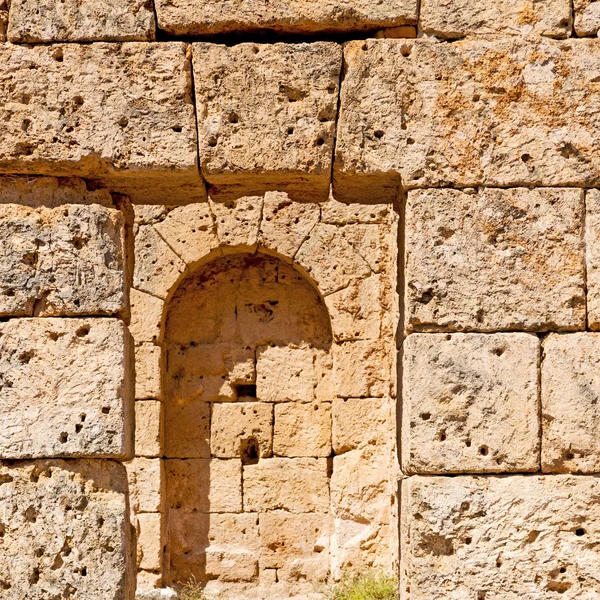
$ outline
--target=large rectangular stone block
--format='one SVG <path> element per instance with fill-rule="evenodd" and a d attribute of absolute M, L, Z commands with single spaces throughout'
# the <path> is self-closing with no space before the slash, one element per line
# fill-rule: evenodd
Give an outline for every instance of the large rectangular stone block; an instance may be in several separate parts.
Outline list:
<path fill-rule="evenodd" d="M 133 369 L 129 335 L 123 322 L 112 319 L 78 319 L 32 318 L 11 320 L 0 324 L 0 420 L 3 424 L 0 430 L 0 454 L 1 458 L 84 457 L 128 458 L 133 454 Z"/>
<path fill-rule="evenodd" d="M 112 0 L 108 3 L 99 0 L 11 0 L 8 39 L 12 42 L 41 43 L 68 41 L 88 42 L 99 41 L 141 41 L 154 39 L 156 25 L 151 3 L 146 0 Z"/>
<path fill-rule="evenodd" d="M 101 460 L 38 460 L 0 463 L 0 587 L 2 600 L 48 600 L 52 598 L 74 598 L 85 600 L 133 600 L 135 589 L 135 565 L 132 559 L 125 467 L 116 462 Z"/>
<path fill-rule="evenodd" d="M 191 76 L 187 45 L 179 42 L 159 43 L 128 42 L 121 44 L 96 43 L 35 46 L 3 44 L 0 48 L 0 116 L 5 125 L 0 145 L 0 173 L 74 175 L 101 181 L 117 191 L 130 195 L 133 201 L 141 203 L 160 202 L 169 197 L 169 203 L 188 202 L 206 197 L 197 167 L 197 147 Z"/>
<path fill-rule="evenodd" d="M 539 385 L 540 342 L 534 334 L 501 333 L 492 335 L 480 334 L 412 334 L 405 340 L 403 353 L 402 456 L 403 471 L 409 473 L 458 473 L 538 471 L 540 458 Z"/>
<path fill-rule="evenodd" d="M 600 492 L 600 480 L 594 476 L 581 477 L 568 475 L 542 476 L 479 477 L 414 477 L 404 480 L 402 485 L 401 568 L 400 600 L 454 600 L 495 598 L 532 600 L 556 598 L 591 599 L 600 596 L 600 584 L 597 578 L 597 553 L 595 549 L 600 542 L 600 523 L 597 499 Z"/>
<path fill-rule="evenodd" d="M 331 163 L 337 111 L 337 94 L 342 61 L 341 47 L 333 43 L 320 42 L 311 44 L 242 44 L 230 47 L 205 43 L 193 44 L 194 80 L 199 122 L 198 126 L 202 174 L 210 186 L 212 198 L 234 198 L 257 195 L 269 190 L 286 192 L 297 201 L 326 201 L 329 194 Z"/>
<path fill-rule="evenodd" d="M 337 199 L 379 202 L 394 200 L 399 185 L 406 189 L 443 186 L 593 186 L 600 180 L 600 90 L 597 85 L 600 45 L 591 40 L 555 40 L 514 36 L 494 36 L 489 38 L 475 37 L 447 45 L 426 40 L 372 40 L 351 42 L 345 46 L 346 73 L 342 87 L 334 173 L 334 192 Z"/>
<path fill-rule="evenodd" d="M 406 286 L 405 291 L 406 329 L 426 331 L 461 330 L 484 331 L 513 330 L 576 330 L 585 328 L 585 290 L 583 228 L 583 190 L 545 188 L 533 190 L 518 188 L 514 189 L 446 190 L 417 190 L 409 192 L 406 211 Z"/>
<path fill-rule="evenodd" d="M 382 4 L 372 0 L 352 0 L 345 2 L 310 2 L 306 0 L 286 0 L 282 2 L 265 4 L 257 0 L 241 3 L 215 3 L 208 0 L 157 0 L 156 4 L 159 26 L 170 34 L 181 35 L 203 35 L 220 33 L 260 31 L 265 29 L 283 33 L 312 33 L 342 31 L 371 30 L 381 27 L 390 27 L 417 22 L 417 0 L 395 0 Z"/>

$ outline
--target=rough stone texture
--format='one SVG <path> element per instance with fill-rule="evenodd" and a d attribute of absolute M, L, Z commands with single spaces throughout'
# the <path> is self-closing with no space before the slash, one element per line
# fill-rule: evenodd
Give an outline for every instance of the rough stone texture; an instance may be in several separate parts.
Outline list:
<path fill-rule="evenodd" d="M 162 563 L 162 537 L 161 532 L 163 520 L 161 514 L 157 513 L 143 513 L 136 516 L 137 562 L 138 568 L 148 570 L 160 570 Z"/>
<path fill-rule="evenodd" d="M 163 406 L 160 401 L 148 400 L 136 401 L 135 406 L 135 455 L 145 457 L 162 457 L 164 445 L 163 422 Z"/>
<path fill-rule="evenodd" d="M 595 0 L 574 0 L 573 4 L 574 10 L 574 29 L 577 36 L 592 36 L 596 35 L 600 29 L 600 7 Z"/>
<path fill-rule="evenodd" d="M 123 214 L 118 210 L 93 204 L 89 206 L 66 204 L 56 208 L 40 207 L 36 208 L 3 202 L 5 198 L 10 202 L 15 196 L 8 191 L 5 197 L 0 185 L 0 316 L 52 316 L 111 315 L 123 312 L 126 306 L 125 231 Z"/>
<path fill-rule="evenodd" d="M 160 379 L 161 371 L 161 348 L 152 344 L 144 343 L 137 347 L 135 351 L 136 373 L 135 395 L 137 399 L 160 399 L 161 393 L 161 383 Z"/>
<path fill-rule="evenodd" d="M 600 330 L 600 191 L 596 190 L 588 190 L 585 194 L 586 213 L 585 220 L 585 233 L 587 305 L 587 311 L 588 327 L 593 330 Z"/>
<path fill-rule="evenodd" d="M 304 201 L 325 201 L 329 194 L 331 162 L 337 111 L 337 93 L 342 62 L 341 47 L 333 43 L 319 42 L 311 44 L 242 44 L 230 47 L 204 43 L 193 44 L 194 78 L 197 107 L 201 171 L 209 185 L 212 198 L 234 198 L 259 194 L 269 190 L 287 192 L 292 199 Z M 260 152 L 256 152 L 256 139 L 261 139 Z"/>
<path fill-rule="evenodd" d="M 202 401 L 188 402 L 184 400 L 172 402 L 168 398 L 165 407 L 165 420 L 164 424 L 165 446 L 165 456 L 171 458 L 210 458 L 210 420 L 211 404 Z"/>
<path fill-rule="evenodd" d="M 32 318 L 11 320 L 0 324 L 0 419 L 3 424 L 0 434 L 0 457 L 9 459 L 46 457 L 92 457 L 125 458 L 133 454 L 133 389 L 129 334 L 121 321 L 110 319 L 85 319 Z"/>
<path fill-rule="evenodd" d="M 275 455 L 290 457 L 327 457 L 331 455 L 331 403 L 317 403 L 307 404 L 296 402 L 275 404 L 274 413 L 273 450 Z"/>
<path fill-rule="evenodd" d="M 172 204 L 206 198 L 197 168 L 196 127 L 191 93 L 192 85 L 186 44 L 180 43 L 157 43 L 127 42 L 122 44 L 60 44 L 44 46 L 4 45 L 0 47 L 0 116 L 5 123 L 5 131 L 0 144 L 0 173 L 76 175 L 104 182 L 113 190 L 130 195 L 133 201 L 141 203 L 161 202 L 167 197 Z"/>
<path fill-rule="evenodd" d="M 304 0 L 290 0 L 280 3 L 266 5 L 255 0 L 241 4 L 230 2 L 216 4 L 206 0 L 157 0 L 156 5 L 159 27 L 171 34 L 180 35 L 201 35 L 236 32 L 259 32 L 263 30 L 270 30 L 282 33 L 311 33 L 343 31 L 371 30 L 380 27 L 390 27 L 416 22 L 418 3 L 414 0 L 395 0 L 382 5 L 372 0 L 352 0 L 342 3 L 330 0 L 326 2 L 308 2 Z"/>
<path fill-rule="evenodd" d="M 6 38 L 8 23 L 9 16 L 10 0 L 0 0 L 0 42 L 5 42 Z"/>
<path fill-rule="evenodd" d="M 570 0 L 526 0 L 522 2 L 485 0 L 479 3 L 474 3 L 467 0 L 423 0 L 420 5 L 420 27 L 424 33 L 444 39 L 455 39 L 470 35 L 483 35 L 500 33 L 518 35 L 540 34 L 554 38 L 566 38 L 570 36 L 572 27 L 571 4 Z"/>
<path fill-rule="evenodd" d="M 480 185 L 505 187 L 524 185 L 593 187 L 600 179 L 598 141 L 600 94 L 596 84 L 600 46 L 592 40 L 555 41 L 546 38 L 494 37 L 443 44 L 425 40 L 372 40 L 351 42 L 345 46 L 346 75 L 342 87 L 334 173 L 334 195 L 340 200 L 383 202 L 395 200 L 400 183 L 405 188 L 446 186 L 461 187 Z"/>
<path fill-rule="evenodd" d="M 101 460 L 38 460 L 0 463 L 0 528 L 2 535 L 0 546 L 0 586 L 3 600 L 47 600 L 51 598 L 77 598 L 83 600 L 134 600 L 134 572 L 128 560 L 131 555 L 131 546 L 125 469 L 116 462 Z"/>
<path fill-rule="evenodd" d="M 404 473 L 457 473 L 538 471 L 539 467 L 539 438 L 540 432 L 538 375 L 540 356 L 540 343 L 536 335 L 528 334 L 414 334 L 405 339 L 403 352 L 402 463 Z"/>
<path fill-rule="evenodd" d="M 541 379 L 542 393 L 541 397 L 542 409 L 542 470 L 547 473 L 570 472 L 596 473 L 600 471 L 600 445 L 597 434 L 600 423 L 600 410 L 597 404 L 600 397 L 600 380 L 598 376 L 598 365 L 600 361 L 599 334 L 582 332 L 573 334 L 551 334 L 543 343 L 544 354 Z"/>
<path fill-rule="evenodd" d="M 392 366 L 388 353 L 392 347 L 389 342 L 373 341 L 353 341 L 334 346 L 335 383 L 334 389 L 337 396 L 344 398 L 355 397 L 359 398 L 374 397 L 380 397 L 392 392 L 391 373 Z"/>
<path fill-rule="evenodd" d="M 596 501 L 600 488 L 598 477 L 556 476 L 468 477 L 413 477 L 403 481 L 402 488 L 402 528 L 401 600 L 453 600 L 489 597 L 531 600 L 559 597 L 592 599 L 600 593 L 596 572 L 597 557 L 594 549 L 600 540 Z"/>
<path fill-rule="evenodd" d="M 585 323 L 583 224 L 583 190 L 545 189 L 530 190 L 519 188 L 508 190 L 491 189 L 471 190 L 418 190 L 409 192 L 406 214 L 406 282 L 405 297 L 407 330 L 464 330 L 487 331 L 514 329 L 543 331 L 584 329 Z"/>
<path fill-rule="evenodd" d="M 165 477 L 165 468 L 164 461 L 159 459 L 137 457 L 126 463 L 129 486 L 131 507 L 135 514 L 162 512 L 164 507 Z"/>
<path fill-rule="evenodd" d="M 118 0 L 107 3 L 95 0 L 11 0 L 8 39 L 12 42 L 28 43 L 72 41 L 86 42 L 101 41 L 141 41 L 154 39 L 156 25 L 152 5 L 146 0 Z"/>
<path fill-rule="evenodd" d="M 130 294 L 131 320 L 129 330 L 136 344 L 140 344 L 146 342 L 160 343 L 162 331 L 162 317 L 164 309 L 164 303 L 161 299 L 131 287 Z"/>

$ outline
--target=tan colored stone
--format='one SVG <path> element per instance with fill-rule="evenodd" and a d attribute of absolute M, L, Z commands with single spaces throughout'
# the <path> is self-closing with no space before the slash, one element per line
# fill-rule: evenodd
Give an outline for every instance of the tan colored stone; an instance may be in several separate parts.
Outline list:
<path fill-rule="evenodd" d="M 136 456 L 149 457 L 162 457 L 164 444 L 163 425 L 163 407 L 161 401 L 149 400 L 136 401 L 135 406 L 135 452 Z"/>
<path fill-rule="evenodd" d="M 572 186 L 591 187 L 600 180 L 600 164 L 596 131 L 600 129 L 600 97 L 596 82 L 600 46 L 592 40 L 557 41 L 538 37 L 527 39 L 517 36 L 477 37 L 447 45 L 425 40 L 372 40 L 351 42 L 345 46 L 346 73 L 342 88 L 334 170 L 334 195 L 340 200 L 378 203 L 395 200 L 399 184 L 406 189 L 425 187 L 512 186 Z"/>
<path fill-rule="evenodd" d="M 134 218 L 134 223 L 136 226 L 147 225 L 156 225 L 166 218 L 170 211 L 170 207 L 163 204 L 133 204 Z"/>
<path fill-rule="evenodd" d="M 164 507 L 165 483 L 165 471 L 164 460 L 157 458 L 147 458 L 137 457 L 126 463 L 129 485 L 131 509 L 136 514 L 162 512 Z"/>
<path fill-rule="evenodd" d="M 159 591 L 158 589 L 162 587 L 162 576 L 159 572 L 138 570 L 137 575 L 137 587 L 136 585 L 137 596 L 143 593 L 142 599 L 146 600 L 146 594 L 150 595 Z M 160 595 L 156 600 L 166 600 L 164 596 Z"/>
<path fill-rule="evenodd" d="M 127 330 L 123 323 L 115 319 L 82 319 L 33 318 L 10 320 L 0 325 L 0 418 L 2 425 L 0 432 L 0 457 L 13 459 L 45 456 L 127 458 L 133 454 L 133 393 L 131 345 Z"/>
<path fill-rule="evenodd" d="M 7 29 L 8 27 L 9 16 L 10 0 L 0 0 L 0 42 L 5 42 L 6 40 Z"/>
<path fill-rule="evenodd" d="M 6 44 L 0 48 L 1 81 L 0 92 L 1 108 L 0 115 L 5 123 L 5 131 L 0 144 L 0 172 L 7 173 L 65 175 L 77 175 L 103 182 L 113 190 L 130 195 L 133 201 L 143 203 L 161 202 L 166 198 L 173 204 L 206 198 L 197 168 L 196 129 L 191 91 L 192 85 L 186 45 L 178 42 L 160 43 L 127 42 L 122 44 L 97 43 L 31 46 Z M 149 77 L 149 73 L 161 75 Z"/>
<path fill-rule="evenodd" d="M 327 457 L 331 455 L 331 403 L 316 403 L 308 404 L 296 402 L 289 402 L 276 404 L 274 410 L 274 421 L 273 450 L 275 455 L 287 457 Z"/>
<path fill-rule="evenodd" d="M 539 470 L 539 385 L 540 341 L 534 334 L 500 333 L 496 334 L 414 334 L 405 339 L 403 352 L 402 463 L 404 473 L 430 473 L 522 472 Z"/>
<path fill-rule="evenodd" d="M 120 314 L 124 311 L 127 299 L 126 286 L 124 217 L 121 211 L 96 205 L 83 206 L 67 204 L 56 208 L 40 207 L 36 208 L 2 203 L 0 209 L 0 316 L 47 316 L 106 315 Z M 4 199 L 0 189 L 0 202 Z"/>
<path fill-rule="evenodd" d="M 600 490 L 598 477 L 556 476 L 468 477 L 413 477 L 403 481 L 402 496 L 403 525 L 401 529 L 402 541 L 401 585 L 401 600 L 456 600 L 480 596 L 535 600 L 542 598 L 592 599 L 600 593 L 600 586 L 596 578 L 596 553 L 593 549 L 600 540 L 596 498 Z"/>
<path fill-rule="evenodd" d="M 233 512 L 240 512 L 242 508 L 242 469 L 240 460 L 202 459 L 195 459 L 183 460 L 169 459 L 164 461 L 166 465 L 167 485 L 167 495 L 170 509 L 180 509 L 184 512 L 222 513 Z"/>
<path fill-rule="evenodd" d="M 171 458 L 210 458 L 210 404 L 201 400 L 188 401 L 169 397 L 165 402 L 164 415 L 165 456 Z"/>
<path fill-rule="evenodd" d="M 135 349 L 136 367 L 136 399 L 160 399 L 161 395 L 161 348 L 149 343 L 143 343 Z"/>
<path fill-rule="evenodd" d="M 211 198 L 234 198 L 257 195 L 269 190 L 287 192 L 294 200 L 309 201 L 326 200 L 329 194 L 331 162 L 337 107 L 337 93 L 341 68 L 341 47 L 333 43 L 318 42 L 309 44 L 260 44 L 247 43 L 231 46 L 202 43 L 193 43 L 193 59 L 202 175 L 210 185 Z M 256 140 L 260 140 L 260 152 L 256 153 Z"/>
<path fill-rule="evenodd" d="M 544 340 L 541 383 L 542 439 L 542 470 L 547 473 L 570 472 L 596 473 L 600 471 L 600 445 L 597 432 L 600 425 L 600 408 L 597 403 L 600 397 L 600 379 L 598 375 L 598 365 L 600 361 L 599 334 L 582 332 L 571 334 L 552 334 Z"/>
<path fill-rule="evenodd" d="M 467 0 L 423 0 L 420 6 L 420 26 L 423 33 L 445 39 L 456 39 L 471 35 L 505 34 L 518 35 L 540 34 L 554 38 L 565 38 L 570 37 L 572 26 L 571 4 L 569 0 L 544 0 L 540 2 L 529 0 L 518 2 L 503 0 L 486 0 L 480 3 L 474 3 Z"/>
<path fill-rule="evenodd" d="M 254 440 L 258 445 L 260 458 L 272 456 L 273 443 L 273 405 L 259 402 L 237 402 L 235 403 L 218 403 L 213 405 L 211 423 L 211 456 L 222 458 L 240 458 L 249 440 Z"/>
<path fill-rule="evenodd" d="M 257 246 L 264 199 L 261 197 L 248 195 L 224 201 L 218 201 L 209 200 L 209 204 L 215 219 L 218 239 L 224 251 L 231 251 L 226 247 L 232 247 L 234 252 L 253 252 Z"/>
<path fill-rule="evenodd" d="M 342 4 L 336 1 L 314 3 L 303 0 L 289 0 L 285 2 L 266 6 L 255 1 L 242 4 L 215 5 L 205 0 L 158 0 L 156 4 L 159 27 L 174 35 L 198 36 L 210 34 L 240 32 L 261 32 L 266 29 L 280 33 L 311 34 L 339 31 L 370 31 L 379 27 L 389 27 L 402 25 L 406 23 L 416 23 L 418 3 L 414 0 L 400 0 L 383 5 L 369 0 L 355 0 Z"/>
<path fill-rule="evenodd" d="M 135 583 L 135 568 L 131 561 L 131 541 L 127 497 L 127 482 L 124 467 L 116 462 L 101 460 L 37 460 L 0 464 L 0 528 L 2 535 L 0 546 L 0 587 L 3 600 L 44 600 L 70 597 L 85 600 L 133 600 Z"/>
<path fill-rule="evenodd" d="M 334 390 L 338 397 L 348 397 L 363 398 L 384 396 L 390 392 L 391 363 L 389 354 L 393 347 L 393 342 L 375 341 L 353 341 L 335 345 L 333 349 L 335 382 Z"/>
<path fill-rule="evenodd" d="M 491 189 L 475 191 L 441 190 L 413 191 L 409 193 L 406 215 L 406 330 L 451 330 L 493 331 L 510 329 L 536 331 L 584 329 L 585 323 L 583 221 L 583 191 L 545 188 L 533 190 L 520 188 L 508 190 Z"/>
<path fill-rule="evenodd" d="M 141 41 L 154 39 L 156 26 L 152 7 L 144 0 L 117 0 L 108 4 L 95 0 L 11 0 L 8 39 L 12 42 L 41 43 L 68 41 L 90 42 L 97 41 Z"/>
<path fill-rule="evenodd" d="M 329 485 L 327 471 L 327 460 L 315 458 L 268 458 L 260 460 L 257 464 L 243 466 L 243 489 L 244 511 L 255 512 L 282 509 L 295 513 L 322 512 L 328 511 L 329 505 Z"/>
<path fill-rule="evenodd" d="M 136 344 L 140 344 L 144 342 L 161 343 L 162 339 L 162 324 L 164 308 L 164 301 L 150 294 L 131 288 L 130 293 L 131 315 L 130 332 Z"/>
<path fill-rule="evenodd" d="M 417 38 L 417 27 L 409 25 L 405 25 L 403 26 L 393 27 L 384 29 L 377 31 L 373 37 L 377 39 L 386 38 L 396 39 L 405 38 Z"/>
<path fill-rule="evenodd" d="M 574 30 L 576 35 L 580 37 L 585 36 L 593 36 L 597 35 L 600 28 L 600 8 L 594 0 L 573 0 L 574 16 Z"/>
<path fill-rule="evenodd" d="M 344 237 L 369 266 L 374 273 L 386 272 L 391 275 L 390 271 L 397 255 L 397 213 L 392 213 L 387 224 L 354 224 L 341 228 Z"/>
<path fill-rule="evenodd" d="M 392 206 L 388 204 L 375 205 L 359 203 L 347 203 L 341 202 L 330 196 L 329 200 L 325 203 L 321 205 L 322 214 L 321 219 L 323 223 L 341 226 L 351 224 L 387 224 L 390 220 L 390 216 L 392 212 Z"/>
<path fill-rule="evenodd" d="M 163 519 L 163 515 L 156 513 L 145 513 L 136 516 L 137 550 L 137 564 L 139 569 L 152 570 L 156 571 L 161 569 L 162 561 L 162 543 L 163 537 L 161 534 Z"/>
<path fill-rule="evenodd" d="M 587 316 L 589 328 L 596 331 L 600 329 L 600 191 L 596 190 L 586 190 L 585 197 L 586 212 L 585 219 L 586 269 L 587 303 Z"/>

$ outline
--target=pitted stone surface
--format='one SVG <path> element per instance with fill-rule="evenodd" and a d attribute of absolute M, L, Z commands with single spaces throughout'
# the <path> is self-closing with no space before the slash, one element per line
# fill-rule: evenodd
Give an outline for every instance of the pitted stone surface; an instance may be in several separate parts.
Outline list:
<path fill-rule="evenodd" d="M 3 44 L 0 48 L 0 116 L 5 123 L 5 130 L 0 143 L 0 173 L 76 175 L 109 183 L 111 190 L 129 194 L 133 201 L 143 203 L 161 202 L 167 197 L 172 204 L 205 198 L 197 167 L 196 128 L 191 90 L 192 86 L 187 44 L 173 42 L 163 43 L 126 42 L 122 44 L 59 44 L 34 46 Z"/>
<path fill-rule="evenodd" d="M 417 190 L 409 192 L 406 214 L 406 329 L 431 331 L 456 330 L 493 331 L 513 329 L 535 331 L 584 329 L 585 325 L 583 226 L 583 190 L 545 188 L 533 190 L 519 188 L 507 190 L 496 189 L 466 190 Z"/>
<path fill-rule="evenodd" d="M 405 339 L 403 356 L 402 455 L 403 470 L 407 473 L 441 473 L 514 472 L 537 471 L 539 467 L 539 434 L 538 377 L 540 346 L 538 338 L 531 334 L 414 334 Z"/>
<path fill-rule="evenodd" d="M 402 483 L 402 551 L 400 600 L 458 600 L 490 597 L 526 600 L 545 598 L 592 599 L 600 594 L 600 587 L 596 575 L 597 555 L 595 549 L 600 540 L 600 525 L 596 499 L 600 491 L 600 482 L 596 476 L 585 477 L 565 475 L 547 476 L 532 475 L 495 477 L 411 477 Z"/>
<path fill-rule="evenodd" d="M 329 194 L 331 159 L 335 130 L 339 78 L 342 65 L 341 47 L 332 43 L 319 42 L 311 44 L 242 44 L 230 47 L 199 42 L 193 45 L 195 88 L 199 126 L 199 143 L 202 174 L 210 185 L 211 198 L 234 198 L 259 194 L 269 190 L 285 191 L 294 199 L 304 201 L 326 200 Z M 260 152 L 256 152 L 256 140 L 261 140 Z"/>
<path fill-rule="evenodd" d="M 142 41 L 154 39 L 156 25 L 151 3 L 146 0 L 113 0 L 109 3 L 98 0 L 11 0 L 8 39 L 12 42 L 41 43 L 69 41 L 89 42 L 98 41 Z"/>
<path fill-rule="evenodd" d="M 0 419 L 3 424 L 0 434 L 0 456 L 11 459 L 45 457 L 90 457 L 125 458 L 133 453 L 133 400 L 132 363 L 129 335 L 123 322 L 113 319 L 81 319 L 31 318 L 10 320 L 0 325 Z"/>
<path fill-rule="evenodd" d="M 600 165 L 597 133 L 600 128 L 600 95 L 595 82 L 599 75 L 600 46 L 593 40 L 556 40 L 515 36 L 493 36 L 472 38 L 448 44 L 424 40 L 371 40 L 350 42 L 345 47 L 346 74 L 342 87 L 334 173 L 334 193 L 337 199 L 370 202 L 393 201 L 400 183 L 405 188 L 448 186 L 594 186 L 600 179 Z"/>
<path fill-rule="evenodd" d="M 127 481 L 124 467 L 116 462 L 101 460 L 37 460 L 0 463 L 0 529 L 2 533 L 0 547 L 0 587 L 3 600 L 49 600 L 53 598 L 77 598 L 83 600 L 134 600 L 134 566 L 129 561 L 131 554 L 129 511 L 127 504 Z"/>
<path fill-rule="evenodd" d="M 587 190 L 585 193 L 586 214 L 585 221 L 586 279 L 587 289 L 587 309 L 588 325 L 591 330 L 600 330 L 600 191 L 596 190 Z"/>
<path fill-rule="evenodd" d="M 574 12 L 574 29 L 577 36 L 592 36 L 596 35 L 600 29 L 600 5 L 593 0 L 574 0 L 573 4 Z"/>

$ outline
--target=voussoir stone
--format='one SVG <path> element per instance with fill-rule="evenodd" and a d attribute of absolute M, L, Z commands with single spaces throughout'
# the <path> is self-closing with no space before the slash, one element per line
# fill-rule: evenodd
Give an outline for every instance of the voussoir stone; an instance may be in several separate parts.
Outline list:
<path fill-rule="evenodd" d="M 133 452 L 133 368 L 128 331 L 121 321 L 114 319 L 92 319 L 29 318 L 10 320 L 0 325 L 0 419 L 3 424 L 0 434 L 0 457 L 10 459 L 48 457 L 85 457 L 128 458 Z"/>
<path fill-rule="evenodd" d="M 493 186 L 594 186 L 600 179 L 600 90 L 596 83 L 600 74 L 600 45 L 593 40 L 576 39 L 562 41 L 539 37 L 530 39 L 520 36 L 476 36 L 448 44 L 427 40 L 371 40 L 350 42 L 345 47 L 345 76 L 342 88 L 334 170 L 334 193 L 337 199 L 348 201 L 381 202 L 394 200 L 398 188 Z"/>
<path fill-rule="evenodd" d="M 201 168 L 213 198 L 233 198 L 258 195 L 270 190 L 286 191 L 294 201 L 326 201 L 329 194 L 331 160 L 335 131 L 339 77 L 342 65 L 341 47 L 335 43 L 318 42 L 310 44 L 259 44 L 245 43 L 230 47 L 206 43 L 193 44 L 194 79 L 197 108 Z M 256 140 L 260 140 L 260 151 L 257 152 Z"/>
<path fill-rule="evenodd" d="M 174 35 L 200 35 L 235 32 L 248 32 L 264 30 L 271 30 L 283 33 L 310 33 L 344 31 L 371 30 L 380 27 L 392 27 L 417 22 L 417 0 L 394 0 L 383 4 L 372 0 L 351 0 L 343 2 L 332 0 L 313 2 L 305 0 L 286 0 L 282 2 L 265 4 L 259 0 L 252 0 L 242 3 L 229 1 L 216 3 L 209 0 L 156 0 L 156 5 L 159 27 Z"/>
<path fill-rule="evenodd" d="M 120 463 L 103 460 L 37 460 L 0 463 L 0 587 L 2 600 L 48 600 L 56 598 L 74 598 L 85 600 L 134 600 L 135 575 L 132 564 L 129 513 L 127 498 L 127 480 L 124 467 Z"/>
<path fill-rule="evenodd" d="M 522 330 L 536 331 L 585 329 L 585 298 L 583 230 L 583 190 L 543 188 L 533 190 L 517 188 L 511 189 L 450 190 L 416 190 L 409 192 L 406 213 L 406 330 L 466 330 L 477 331 Z"/>
<path fill-rule="evenodd" d="M 109 3 L 98 0 L 11 0 L 8 39 L 12 42 L 42 43 L 68 41 L 90 42 L 97 41 L 141 41 L 155 39 L 155 18 L 151 3 L 146 0 L 113 0 Z"/>
<path fill-rule="evenodd" d="M 34 46 L 4 44 L 0 46 L 0 116 L 4 123 L 4 131 L 0 144 L 0 173 L 80 176 L 102 182 L 114 191 L 126 194 L 138 203 L 158 203 L 169 197 L 170 204 L 185 203 L 206 197 L 197 167 L 196 128 L 192 95 L 191 70 L 187 44 L 176 42 L 160 43 L 126 42 L 121 44 L 98 43 L 88 44 L 57 44 Z"/>
<path fill-rule="evenodd" d="M 528 476 L 456 477 L 411 477 L 402 483 L 401 568 L 400 600 L 458 600 L 495 598 L 527 600 L 559 598 L 592 600 L 600 595 L 600 584 L 597 578 L 597 553 L 595 549 L 600 540 L 600 524 L 597 499 L 600 489 L 600 480 L 594 476 L 555 475 L 551 476 Z"/>

